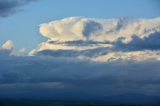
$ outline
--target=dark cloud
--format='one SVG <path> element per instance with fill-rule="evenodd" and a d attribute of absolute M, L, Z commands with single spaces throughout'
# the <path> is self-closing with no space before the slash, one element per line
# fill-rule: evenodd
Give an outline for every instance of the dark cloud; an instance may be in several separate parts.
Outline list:
<path fill-rule="evenodd" d="M 90 49 L 78 51 L 76 50 L 43 50 L 36 53 L 35 55 L 49 56 L 58 57 L 71 57 L 84 56 L 91 57 L 105 54 L 110 51 L 113 50 L 107 47 L 102 47 L 100 48 Z"/>
<path fill-rule="evenodd" d="M 84 24 L 84 30 L 82 32 L 83 34 L 86 38 L 87 40 L 88 38 L 91 34 L 95 34 L 95 33 L 100 31 L 103 30 L 103 26 L 99 23 L 92 21 L 88 21 L 88 22 Z"/>
<path fill-rule="evenodd" d="M 151 34 L 147 37 L 141 38 L 135 35 L 133 36 L 131 41 L 128 43 L 127 44 L 123 43 L 124 38 L 120 38 L 114 43 L 116 44 L 114 44 L 117 49 L 132 51 L 133 50 L 160 50 L 160 33 L 158 32 L 156 32 Z"/>
<path fill-rule="evenodd" d="M 48 97 L 57 99 L 84 99 L 91 98 L 89 99 L 99 98 L 100 100 L 104 100 L 111 97 L 114 101 L 118 96 L 122 96 L 126 100 L 129 95 L 135 96 L 136 97 L 143 96 L 142 100 L 149 96 L 150 101 L 156 96 L 160 96 L 160 91 L 159 93 L 160 85 L 160 79 L 159 75 L 160 63 L 157 61 L 153 61 L 151 60 L 143 62 L 123 61 L 118 60 L 113 62 L 101 63 L 91 62 L 87 61 L 83 61 L 71 58 L 70 59 L 60 58 L 51 58 L 35 56 L 33 57 L 12 57 L 6 58 L 2 58 L 0 62 L 0 90 L 4 92 L 0 92 L 0 97 L 12 97 L 12 96 L 21 98 L 26 96 L 30 97 L 39 98 L 39 97 L 44 98 Z M 58 93 L 55 95 L 53 94 Z"/>
<path fill-rule="evenodd" d="M 12 50 L 10 49 L 1 49 L 0 47 L 0 58 L 2 59 L 3 58 L 7 58 L 12 52 Z"/>
<path fill-rule="evenodd" d="M 0 17 L 6 17 L 11 15 L 17 12 L 19 7 L 23 6 L 29 3 L 29 2 L 36 1 L 34 0 L 0 0 Z"/>

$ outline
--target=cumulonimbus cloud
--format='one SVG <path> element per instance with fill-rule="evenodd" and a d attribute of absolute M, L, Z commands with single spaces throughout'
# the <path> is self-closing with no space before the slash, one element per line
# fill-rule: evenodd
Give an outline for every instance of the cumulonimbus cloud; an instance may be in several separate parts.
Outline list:
<path fill-rule="evenodd" d="M 48 38 L 48 40 L 42 43 L 35 49 L 30 52 L 30 55 L 43 55 L 57 57 L 73 57 L 83 59 L 95 60 L 104 62 L 104 60 L 107 61 L 118 59 L 135 60 L 144 60 L 140 54 L 146 55 L 146 59 L 150 59 L 152 53 L 154 59 L 159 59 L 160 43 L 159 39 L 160 37 L 160 18 L 146 19 L 121 18 L 119 19 L 96 19 L 92 18 L 74 17 L 70 17 L 64 19 L 52 21 L 48 23 L 40 24 L 40 33 L 44 36 Z M 133 56 L 137 58 L 129 58 Z M 121 56 L 124 54 L 126 56 Z"/>

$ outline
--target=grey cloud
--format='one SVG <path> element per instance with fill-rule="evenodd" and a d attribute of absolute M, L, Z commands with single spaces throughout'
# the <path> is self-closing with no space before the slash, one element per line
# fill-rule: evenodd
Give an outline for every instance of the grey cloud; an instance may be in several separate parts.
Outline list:
<path fill-rule="evenodd" d="M 11 15 L 17 12 L 19 7 L 24 6 L 24 5 L 30 3 L 28 2 L 36 1 L 34 0 L 0 0 L 0 17 L 6 17 Z"/>
<path fill-rule="evenodd" d="M 91 49 L 78 51 L 76 50 L 44 50 L 40 51 L 33 55 L 46 56 L 61 57 L 70 57 L 85 56 L 90 57 L 102 55 L 107 53 L 113 50 L 107 47 L 102 47 L 100 48 Z"/>
<path fill-rule="evenodd" d="M 157 61 L 153 61 L 151 60 L 143 62 L 122 61 L 118 61 L 103 63 L 99 63 L 79 60 L 71 58 L 70 59 L 60 58 L 51 58 L 35 56 L 33 57 L 12 57 L 6 58 L 0 61 L 0 68 L 1 66 L 0 75 L 0 91 L 1 89 L 0 97 L 9 96 L 7 97 L 13 96 L 11 92 L 18 92 L 13 95 L 18 95 L 18 93 L 22 93 L 25 95 L 27 95 L 26 91 L 30 93 L 30 97 L 37 94 L 34 92 L 40 90 L 36 97 L 43 96 L 39 94 L 41 90 L 49 96 L 49 94 L 51 98 L 52 93 L 57 91 L 61 92 L 61 95 L 68 95 L 67 91 L 68 92 L 72 93 L 73 96 L 78 95 L 77 97 L 82 96 L 84 99 L 91 95 L 96 98 L 100 98 L 105 101 L 106 96 L 116 98 L 116 96 L 124 95 L 128 96 L 125 94 L 132 95 L 130 94 L 142 95 L 145 97 L 149 96 L 151 100 L 155 96 L 160 96 L 160 91 L 159 93 L 160 86 L 159 81 L 160 83 L 159 71 L 160 67 L 160 63 Z M 79 95 L 77 91 L 82 91 L 83 93 Z M 86 97 L 84 97 L 85 93 L 84 92 L 87 92 Z M 62 96 L 67 99 L 68 97 Z M 59 96 L 54 96 L 57 97 Z"/>
<path fill-rule="evenodd" d="M 91 56 L 102 55 L 107 52 L 113 50 L 110 48 L 97 48 L 95 49 L 81 51 L 63 50 L 46 50 L 38 52 L 35 56 L 26 56 L 22 57 L 10 56 L 9 55 L 12 51 L 0 50 L 0 68 L 0 98 L 33 98 L 63 100 L 82 100 L 91 99 L 108 100 L 112 100 L 116 101 L 117 99 L 126 101 L 130 101 L 133 99 L 129 99 L 128 96 L 135 97 L 134 102 L 140 101 L 145 103 L 148 102 L 157 102 L 160 97 L 159 93 L 160 85 L 160 76 L 159 68 L 160 70 L 160 65 L 159 61 L 154 60 L 150 60 L 138 62 L 132 61 L 123 60 L 119 60 L 108 62 L 103 62 L 101 63 L 77 59 L 73 57 L 80 55 Z M 84 45 L 97 44 L 97 42 L 91 41 L 86 42 L 82 41 L 73 41 L 69 42 L 65 42 L 65 44 L 70 45 L 78 45 L 79 44 Z M 58 44 L 63 42 L 49 42 L 50 43 L 58 43 Z M 98 44 L 103 43 L 105 42 L 98 42 Z M 5 58 L 3 54 L 7 54 Z"/>
<path fill-rule="evenodd" d="M 154 33 L 149 35 L 151 36 L 146 37 L 142 39 L 138 38 L 140 37 L 134 36 L 133 35 L 133 40 L 128 44 L 132 47 L 135 47 L 136 49 L 136 47 L 140 49 L 145 49 L 156 50 L 160 49 L 160 33 L 158 32 Z"/>
<path fill-rule="evenodd" d="M 156 32 L 151 34 L 147 37 L 144 37 L 143 39 L 135 35 L 133 36 L 131 41 L 128 43 L 127 44 L 123 43 L 123 39 L 125 38 L 120 38 L 114 43 L 116 44 L 114 44 L 117 49 L 119 48 L 119 49 L 123 50 L 123 49 L 128 51 L 137 50 L 160 50 L 160 33 L 158 32 Z"/>
<path fill-rule="evenodd" d="M 12 50 L 6 49 L 1 49 L 0 47 L 0 58 L 2 59 L 3 58 L 7 58 L 12 52 Z"/>
<path fill-rule="evenodd" d="M 94 45 L 98 44 L 96 45 L 103 44 L 113 44 L 110 42 L 105 41 L 107 42 L 101 42 L 89 40 L 84 41 L 82 40 L 78 40 L 76 41 L 68 41 L 64 42 L 54 41 L 48 41 L 49 44 L 64 44 L 68 46 L 86 46 L 96 44 Z"/>
<path fill-rule="evenodd" d="M 94 34 L 95 34 L 100 31 L 103 30 L 103 26 L 99 23 L 93 21 L 89 21 L 85 23 L 84 26 L 84 31 L 82 31 L 84 36 L 88 39 L 89 35 Z"/>

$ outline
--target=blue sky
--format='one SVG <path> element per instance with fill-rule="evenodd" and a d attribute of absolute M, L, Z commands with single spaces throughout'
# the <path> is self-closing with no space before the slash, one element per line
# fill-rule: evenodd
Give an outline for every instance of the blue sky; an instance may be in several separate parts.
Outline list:
<path fill-rule="evenodd" d="M 28 51 L 36 47 L 41 42 L 47 40 L 39 34 L 39 25 L 42 23 L 49 22 L 49 21 L 68 17 L 73 16 L 79 16 L 97 18 L 116 18 L 123 17 L 128 16 L 126 17 L 145 18 L 152 18 L 160 16 L 159 8 L 159 4 L 158 0 L 138 0 L 140 1 L 134 0 L 78 0 L 65 0 L 67 1 L 61 0 L 38 0 L 40 1 L 33 2 L 29 4 L 19 8 L 17 13 L 8 17 L 2 18 L 0 20 L 0 44 L 4 43 L 5 41 L 9 39 L 13 41 L 16 48 L 17 49 L 22 48 L 26 48 L 27 52 Z"/>

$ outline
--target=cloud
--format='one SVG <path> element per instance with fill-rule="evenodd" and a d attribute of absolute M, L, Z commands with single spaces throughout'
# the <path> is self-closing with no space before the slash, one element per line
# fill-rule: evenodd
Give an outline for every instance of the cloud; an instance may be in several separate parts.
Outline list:
<path fill-rule="evenodd" d="M 4 49 L 0 49 L 0 56 L 1 60 L 3 58 L 5 58 L 12 54 L 12 51 L 10 50 Z"/>
<path fill-rule="evenodd" d="M 120 60 L 123 61 L 132 61 L 136 62 L 143 61 L 151 60 L 156 61 L 160 61 L 160 53 L 159 49 L 158 51 L 152 51 L 146 50 L 144 51 L 129 51 L 121 52 L 123 51 L 114 52 L 114 51 L 101 55 L 99 55 L 93 58 L 89 58 L 92 60 L 98 62 L 96 61 L 103 62 L 107 62 Z"/>
<path fill-rule="evenodd" d="M 0 57 L 3 58 L 7 57 L 12 54 L 14 46 L 12 41 L 10 40 L 6 41 L 0 48 Z"/>
<path fill-rule="evenodd" d="M 148 102 L 152 101 L 155 96 L 160 96 L 160 91 L 159 93 L 160 86 L 159 82 L 160 82 L 159 72 L 160 66 L 160 62 L 152 59 L 144 61 L 137 62 L 131 61 L 124 61 L 118 60 L 110 62 L 102 63 L 80 60 L 72 58 L 52 58 L 35 56 L 33 57 L 12 57 L 6 58 L 2 61 L 0 61 L 0 68 L 1 66 L 0 75 L 0 90 L 4 92 L 0 92 L 0 97 L 13 97 L 28 98 L 44 98 L 49 97 L 47 98 L 57 99 L 57 98 L 61 100 L 65 99 L 71 99 L 71 100 L 75 99 L 84 100 L 86 99 L 100 98 L 100 100 L 111 100 L 108 98 L 112 97 L 115 101 L 117 97 L 121 96 L 127 99 L 128 95 L 133 95 L 135 94 L 141 97 L 148 97 L 150 98 Z M 76 98 L 72 98 L 73 95 Z M 56 93 L 56 95 L 52 95 Z M 132 99 L 128 99 L 129 101 Z"/>
<path fill-rule="evenodd" d="M 14 48 L 13 42 L 10 40 L 7 41 L 3 44 L 1 48 L 4 49 L 6 49 L 10 50 Z"/>
<path fill-rule="evenodd" d="M 125 61 L 132 61 L 136 62 L 140 61 L 153 60 L 160 61 L 160 50 L 153 51 L 149 50 L 139 51 L 127 51 L 129 50 L 119 51 L 111 50 L 108 48 L 96 48 L 98 49 L 85 50 L 81 51 L 71 50 L 44 50 L 40 51 L 35 54 L 37 56 L 45 56 L 57 58 L 75 58 L 86 61 L 102 62 L 118 61 L 118 60 Z"/>
<path fill-rule="evenodd" d="M 34 0 L 0 0 L 0 17 L 6 17 L 11 15 L 17 12 L 19 7 L 24 6 L 24 5 L 30 3 L 28 2 L 36 1 Z"/>
<path fill-rule="evenodd" d="M 26 48 L 21 48 L 22 49 L 19 49 L 18 53 L 21 57 L 22 56 L 24 55 L 26 50 L 24 49 Z"/>
<path fill-rule="evenodd" d="M 51 56 L 52 57 L 64 57 L 68 58 L 71 57 L 88 60 L 95 61 L 104 62 L 122 59 L 123 60 L 140 61 L 140 60 L 144 61 L 143 54 L 146 58 L 146 60 L 151 58 L 157 60 L 159 55 L 160 45 L 159 36 L 160 38 L 160 18 L 148 19 L 135 19 L 124 17 L 126 18 L 114 19 L 96 19 L 92 18 L 74 17 L 71 17 L 63 19 L 54 21 L 40 25 L 40 33 L 44 36 L 48 38 L 48 40 L 39 44 L 37 48 L 32 50 L 29 55 Z M 130 58 L 134 56 L 136 58 Z"/>
<path fill-rule="evenodd" d="M 22 88 L 23 90 L 24 87 L 33 89 L 34 88 L 38 89 L 39 88 L 53 88 L 51 89 L 59 88 L 63 88 L 63 83 L 59 82 L 43 82 L 39 83 L 10 83 L 0 84 L 0 89 L 6 89 L 11 88 L 9 89 Z"/>
<path fill-rule="evenodd" d="M 63 41 L 68 41 L 79 40 L 83 39 L 83 31 L 82 33 L 84 26 L 85 22 L 89 20 L 83 19 L 82 19 L 79 17 L 72 17 L 58 21 L 54 21 L 47 24 L 41 24 L 40 27 L 40 33 L 44 36 L 49 37 L 47 38 Z"/>
<path fill-rule="evenodd" d="M 151 34 L 150 35 L 143 38 L 143 39 L 136 35 L 132 36 L 132 40 L 128 43 L 126 44 L 127 43 L 123 43 L 123 39 L 125 38 L 121 38 L 119 39 L 114 43 L 112 44 L 116 47 L 114 48 L 118 48 L 122 50 L 124 49 L 128 51 L 144 50 L 159 50 L 160 48 L 160 32 L 156 32 Z"/>
<path fill-rule="evenodd" d="M 159 25 L 160 18 L 148 19 L 133 19 L 129 18 L 111 19 L 98 19 L 78 17 L 70 17 L 60 20 L 54 21 L 44 24 L 40 24 L 40 31 L 42 35 L 48 37 L 47 41 L 41 43 L 37 48 L 32 50 L 29 55 L 51 56 L 52 57 L 64 57 L 68 58 L 71 57 L 93 61 L 97 61 L 102 62 L 112 61 L 121 59 L 123 60 L 140 61 L 140 60 L 144 61 L 143 56 L 144 54 L 147 59 L 153 59 L 157 60 L 159 55 L 159 49 L 160 43 L 159 39 L 160 35 L 160 23 Z M 130 58 L 134 56 L 136 58 Z"/>
<path fill-rule="evenodd" d="M 53 22 L 45 23 L 40 25 L 40 33 L 44 36 L 49 38 L 50 39 L 56 40 L 64 42 L 68 41 L 87 40 L 97 41 L 104 42 L 108 41 L 112 42 L 122 37 L 124 38 L 124 42 L 130 42 L 132 39 L 133 35 L 137 35 L 139 37 L 143 39 L 143 38 L 148 36 L 153 33 L 156 32 L 160 31 L 160 18 L 150 19 L 133 19 L 129 18 L 111 19 L 95 19 L 91 18 L 75 17 L 70 17 L 61 20 L 51 21 Z"/>

